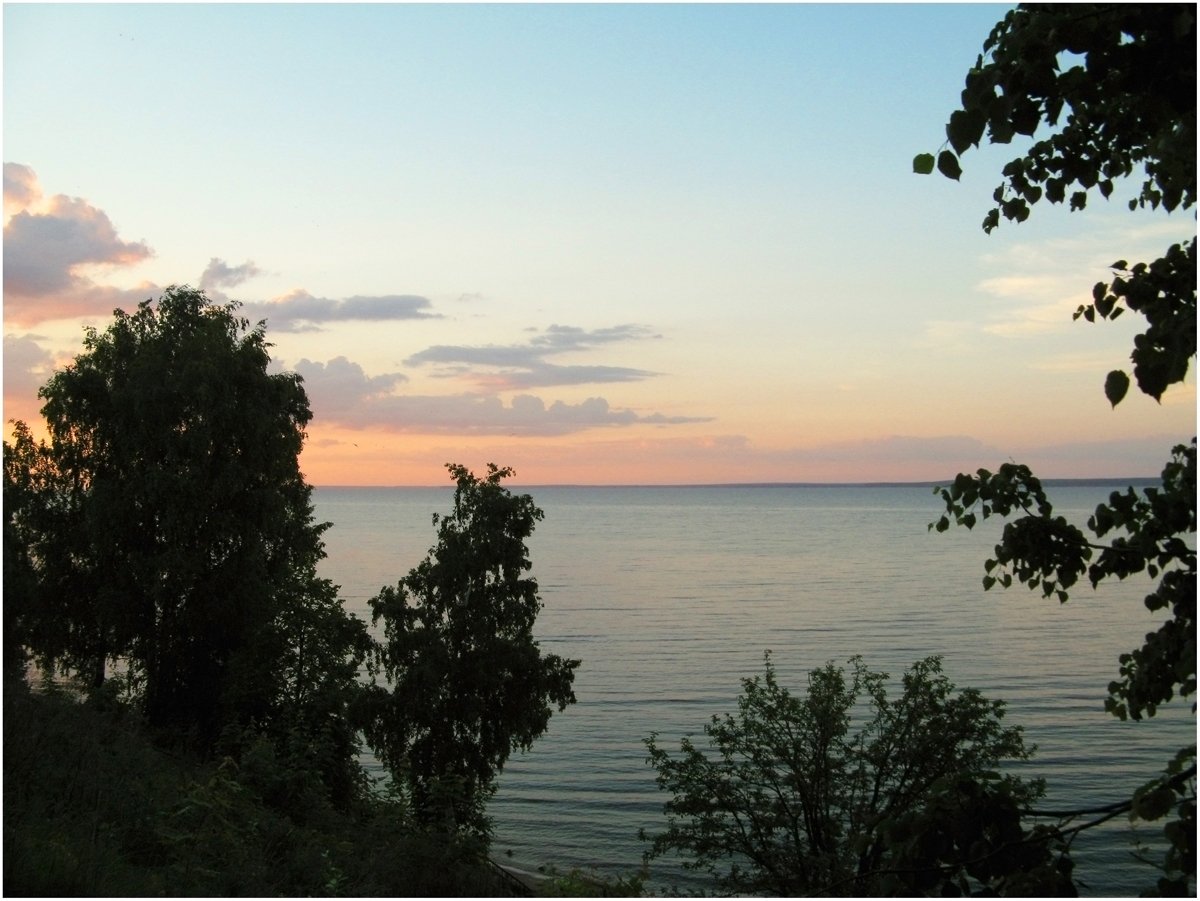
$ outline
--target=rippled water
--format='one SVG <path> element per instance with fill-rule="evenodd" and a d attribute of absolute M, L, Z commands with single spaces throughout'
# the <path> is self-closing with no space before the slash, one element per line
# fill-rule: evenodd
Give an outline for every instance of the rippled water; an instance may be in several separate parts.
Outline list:
<path fill-rule="evenodd" d="M 991 524 L 939 535 L 925 528 L 941 511 L 929 488 L 916 486 L 726 487 L 692 488 L 530 488 L 546 515 L 529 544 L 544 604 L 537 631 L 543 650 L 583 660 L 575 681 L 578 703 L 552 719 L 549 731 L 528 753 L 509 760 L 490 810 L 496 825 L 495 851 L 525 868 L 583 866 L 611 874 L 632 872 L 641 862 L 638 828 L 661 829 L 663 799 L 645 762 L 644 737 L 656 730 L 665 746 L 686 733 L 698 733 L 711 714 L 732 710 L 742 679 L 757 673 L 768 648 L 782 683 L 799 690 L 811 668 L 861 653 L 869 667 L 897 674 L 923 656 L 938 653 L 951 680 L 1009 702 L 1009 721 L 1023 725 L 1039 752 L 1024 770 L 1049 782 L 1047 805 L 1097 805 L 1127 797 L 1132 788 L 1159 773 L 1170 753 L 1195 735 L 1190 707 L 1171 708 L 1147 723 L 1121 723 L 1103 713 L 1105 686 L 1116 675 L 1116 659 L 1159 623 L 1141 604 L 1148 581 L 1078 588 L 1066 606 L 1018 588 L 984 595 L 979 578 L 1000 527 Z M 350 609 L 367 618 L 367 599 L 417 564 L 435 540 L 430 514 L 450 510 L 450 489 L 322 489 L 315 491 L 317 517 L 332 522 L 322 573 L 340 584 Z M 1134 894 L 1154 881 L 1154 873 L 1128 855 L 1129 825 L 1120 818 L 1076 842 L 1077 873 L 1092 894 Z M 1073 485 L 1052 490 L 1057 510 L 1080 523 L 1111 488 Z M 660 889 L 680 878 L 678 867 L 656 860 L 650 875 Z"/>

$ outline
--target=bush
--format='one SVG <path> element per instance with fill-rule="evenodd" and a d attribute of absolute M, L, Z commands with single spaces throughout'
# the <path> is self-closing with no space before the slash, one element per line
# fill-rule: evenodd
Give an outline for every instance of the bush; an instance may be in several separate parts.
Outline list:
<path fill-rule="evenodd" d="M 744 680 L 737 715 L 715 716 L 704 728 L 708 751 L 684 737 L 678 758 L 659 746 L 656 733 L 646 742 L 659 787 L 673 796 L 665 805 L 668 829 L 653 837 L 647 860 L 672 852 L 684 858 L 683 866 L 711 873 L 721 891 L 739 894 L 933 894 L 1035 887 L 1038 893 L 1072 892 L 1069 858 L 1053 856 L 1046 836 L 1022 831 L 1022 811 L 1041 794 L 1041 785 L 994 772 L 1000 761 L 1030 758 L 1020 727 L 1003 725 L 1004 705 L 968 688 L 959 692 L 941 671 L 940 657 L 922 659 L 903 675 L 900 697 L 887 699 L 887 674 L 869 671 L 858 657 L 852 659 L 850 675 L 831 663 L 810 673 L 807 696 L 795 697 L 778 684 L 768 652 L 763 675 Z"/>

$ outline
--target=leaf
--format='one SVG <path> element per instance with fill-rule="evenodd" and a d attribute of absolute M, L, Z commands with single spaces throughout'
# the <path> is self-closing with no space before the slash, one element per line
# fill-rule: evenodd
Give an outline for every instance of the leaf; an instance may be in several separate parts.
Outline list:
<path fill-rule="evenodd" d="M 955 154 L 949 150 L 943 150 L 939 155 L 937 159 L 937 170 L 947 178 L 958 181 L 962 173 L 961 167 Z"/>
<path fill-rule="evenodd" d="M 946 127 L 947 136 L 955 152 L 960 155 L 972 145 L 978 145 L 983 133 L 986 123 L 985 117 L 977 110 L 957 110 L 951 114 L 950 119 Z"/>
<path fill-rule="evenodd" d="M 1032 136 L 1036 130 L 1041 120 L 1040 108 L 1036 101 L 1028 98 L 1023 98 L 1015 105 L 1010 119 L 1013 130 L 1020 135 Z"/>
<path fill-rule="evenodd" d="M 1015 132 L 1012 124 L 1009 120 L 999 117 L 995 117 L 990 120 L 988 128 L 991 142 L 993 143 L 1006 144 L 1011 142 Z"/>
<path fill-rule="evenodd" d="M 915 156 L 912 164 L 914 173 L 924 175 L 928 175 L 932 173 L 934 169 L 935 161 L 933 154 L 929 153 L 922 153 Z"/>
<path fill-rule="evenodd" d="M 1014 197 L 1002 204 L 1002 210 L 1004 215 L 1007 219 L 1022 222 L 1029 218 L 1030 212 L 1028 205 L 1025 200 L 1019 197 Z"/>
<path fill-rule="evenodd" d="M 1160 402 L 1162 395 L 1170 384 L 1180 379 L 1172 378 L 1170 372 L 1170 361 L 1165 354 L 1155 353 L 1153 346 L 1144 350 L 1136 348 L 1133 355 L 1135 364 L 1134 371 L 1140 390 Z"/>
<path fill-rule="evenodd" d="M 1106 378 L 1104 388 L 1105 394 L 1113 408 L 1123 400 L 1128 390 L 1130 382 L 1128 375 L 1120 370 L 1112 370 Z"/>
<path fill-rule="evenodd" d="M 1130 819 L 1157 820 L 1169 812 L 1175 800 L 1175 794 L 1169 788 L 1161 787 L 1135 798 Z"/>

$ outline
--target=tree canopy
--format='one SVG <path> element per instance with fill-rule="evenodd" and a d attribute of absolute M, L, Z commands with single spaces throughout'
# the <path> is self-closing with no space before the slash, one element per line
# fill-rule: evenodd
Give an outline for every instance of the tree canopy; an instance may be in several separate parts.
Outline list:
<path fill-rule="evenodd" d="M 703 728 L 708 748 L 684 737 L 677 757 L 659 745 L 657 734 L 646 741 L 660 788 L 672 795 L 665 805 L 668 829 L 653 837 L 647 859 L 675 852 L 684 858 L 684 867 L 710 872 L 721 891 L 735 894 L 800 895 L 955 895 L 980 891 L 1025 894 L 1070 893 L 1070 857 L 1052 853 L 1050 843 L 1029 841 L 1020 825 L 1021 811 L 1041 795 L 1041 785 L 995 772 L 1001 763 L 1029 758 L 1020 727 L 1003 725 L 1004 705 L 971 689 L 955 690 L 935 656 L 919 661 L 903 675 L 899 697 L 888 698 L 887 674 L 868 670 L 860 658 L 851 659 L 851 674 L 831 663 L 810 673 L 806 697 L 795 697 L 779 684 L 768 653 L 763 675 L 744 680 L 736 714 L 715 717 Z"/>
<path fill-rule="evenodd" d="M 266 781 L 271 796 L 310 792 L 315 778 L 338 807 L 365 800 L 366 776 L 357 758 L 362 733 L 406 790 L 418 822 L 472 842 L 489 834 L 483 806 L 506 759 L 545 732 L 552 710 L 575 702 L 571 687 L 578 661 L 542 654 L 532 632 L 541 605 L 525 542 L 542 514 L 528 495 L 513 495 L 500 484 L 512 471 L 493 466 L 482 480 L 461 466 L 449 465 L 456 487 L 453 513 L 437 518 L 439 544 L 406 578 L 371 601 L 374 621 L 383 620 L 384 642 L 373 641 L 364 622 L 345 611 L 336 586 L 317 575 L 326 524 L 318 523 L 298 458 L 312 413 L 299 375 L 271 372 L 263 323 L 251 327 L 232 304 L 217 304 L 190 287 L 172 287 L 131 314 L 118 310 L 106 331 L 87 329 L 83 351 L 40 390 L 49 439 L 37 442 L 26 423 L 14 422 L 12 443 L 4 443 L 5 575 L 5 672 L 22 684 L 29 656 L 45 670 L 82 678 L 91 697 L 131 700 L 160 737 L 208 755 L 228 756 L 250 771 L 279 771 Z M 361 681 L 363 667 L 388 680 L 388 689 Z"/>
<path fill-rule="evenodd" d="M 982 228 L 989 233 L 1004 219 L 1022 223 L 1041 199 L 1083 211 L 1093 190 L 1108 199 L 1123 179 L 1142 180 L 1129 208 L 1192 209 L 1196 196 L 1196 9 L 1187 4 L 1024 4 L 1009 12 L 991 31 L 976 62 L 966 75 L 961 108 L 952 113 L 946 126 L 948 148 L 915 156 L 914 170 L 925 175 L 936 169 L 956 181 L 962 173 L 961 158 L 986 137 L 991 143 L 1008 144 L 1018 135 L 1031 138 L 1028 148 L 1005 165 Z M 1132 358 L 1138 388 L 1158 400 L 1169 386 L 1183 380 L 1196 350 L 1196 250 L 1194 233 L 1190 240 L 1171 245 L 1161 257 L 1149 263 L 1114 262 L 1115 280 L 1095 285 L 1092 303 L 1080 306 L 1075 316 L 1115 318 L 1126 308 L 1145 316 L 1148 329 L 1136 338 Z M 1118 369 L 1106 378 L 1105 393 L 1115 406 L 1124 397 L 1131 381 Z"/>
<path fill-rule="evenodd" d="M 95 685 L 115 666 L 152 725 L 190 734 L 199 746 L 212 748 L 223 734 L 270 725 L 325 730 L 321 707 L 343 708 L 367 642 L 365 624 L 344 614 L 332 585 L 315 574 L 324 547 L 298 459 L 311 413 L 299 376 L 268 371 L 269 354 L 262 324 L 252 329 L 231 304 L 220 306 L 190 287 L 171 287 L 156 304 L 146 301 L 132 315 L 119 310 L 107 331 L 87 330 L 83 351 L 40 390 L 50 440 L 36 445 L 27 426 L 17 423 L 12 447 L 5 445 L 6 534 L 25 550 L 12 565 L 35 578 L 18 622 L 23 640 L 43 666 L 87 673 Z M 348 757 L 354 738 L 343 735 L 343 757 Z"/>
<path fill-rule="evenodd" d="M 982 227 L 989 233 L 1004 219 L 1022 223 L 1042 198 L 1085 210 L 1092 189 L 1108 199 L 1124 179 L 1141 180 L 1129 208 L 1192 209 L 1196 192 L 1196 9 L 1191 5 L 1075 4 L 1018 6 L 994 27 L 966 78 L 961 109 L 953 112 L 945 129 L 950 148 L 914 158 L 914 171 L 960 177 L 960 158 L 984 138 L 1007 145 L 1018 134 L 1038 139 L 1005 167 Z M 1119 677 L 1110 683 L 1106 708 L 1121 719 L 1149 717 L 1175 696 L 1193 697 L 1196 689 L 1196 438 L 1174 447 L 1158 487 L 1112 493 L 1087 522 L 1091 537 L 1059 515 L 1030 467 L 1012 463 L 959 476 L 940 492 L 947 513 L 930 526 L 944 532 L 952 523 L 972 528 L 980 519 L 1011 515 L 993 557 L 985 562 L 984 589 L 1020 582 L 1062 602 L 1085 573 L 1092 585 L 1141 573 L 1158 582 L 1145 598 L 1146 608 L 1168 614 L 1162 626 L 1119 660 Z M 1157 400 L 1186 378 L 1196 351 L 1196 242 L 1194 215 L 1185 227 L 1192 234 L 1149 263 L 1114 262 L 1112 283 L 1098 282 L 1074 318 L 1114 319 L 1128 309 L 1145 317 L 1146 329 L 1135 337 L 1131 360 L 1138 389 Z M 1173 812 L 1163 831 L 1168 844 L 1158 891 L 1189 894 L 1195 875 L 1195 744 L 1173 755 L 1163 775 L 1139 787 L 1121 808 L 1135 818 L 1155 820 Z M 1103 392 L 1114 407 L 1125 398 L 1132 380 L 1124 370 L 1113 370 L 1104 379 Z"/>
<path fill-rule="evenodd" d="M 543 514 L 528 495 L 513 495 L 501 484 L 513 471 L 490 464 L 488 474 L 481 479 L 459 464 L 447 464 L 456 487 L 450 515 L 433 515 L 439 539 L 425 560 L 394 586 L 385 587 L 370 601 L 373 622 L 384 621 L 384 642 L 376 648 L 372 666 L 390 682 L 390 691 L 377 687 L 366 732 L 368 743 L 407 790 L 416 814 L 431 826 L 489 834 L 483 806 L 494 790 L 494 780 L 513 751 L 526 750 L 547 728 L 554 704 L 560 711 L 575 701 L 572 685 L 578 661 L 542 653 L 531 632 L 541 605 L 525 542 Z"/>

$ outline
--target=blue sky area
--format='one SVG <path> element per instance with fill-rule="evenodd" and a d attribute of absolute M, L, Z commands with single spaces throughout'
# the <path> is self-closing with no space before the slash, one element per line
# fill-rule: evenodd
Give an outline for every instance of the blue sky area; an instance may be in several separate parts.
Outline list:
<path fill-rule="evenodd" d="M 266 318 L 278 365 L 304 374 L 315 413 L 304 469 L 317 484 L 437 484 L 443 461 L 513 464 L 524 483 L 925 480 L 1015 457 L 1052 476 L 1151 475 L 1195 427 L 1194 378 L 1157 404 L 1137 396 L 1111 411 L 1101 391 L 1106 371 L 1126 364 L 1137 317 L 1091 326 L 1070 319 L 1113 260 L 1148 258 L 1195 232 L 1194 216 L 1128 211 L 1118 196 L 1078 214 L 1040 205 L 1028 222 L 986 235 L 979 229 L 1003 164 L 1021 145 L 971 151 L 961 183 L 911 174 L 912 155 L 938 149 L 966 72 L 1005 5 L 71 5 L 4 5 L 5 417 L 36 418 L 36 385 L 78 350 L 83 328 L 176 282 L 244 302 L 253 318 Z"/>

